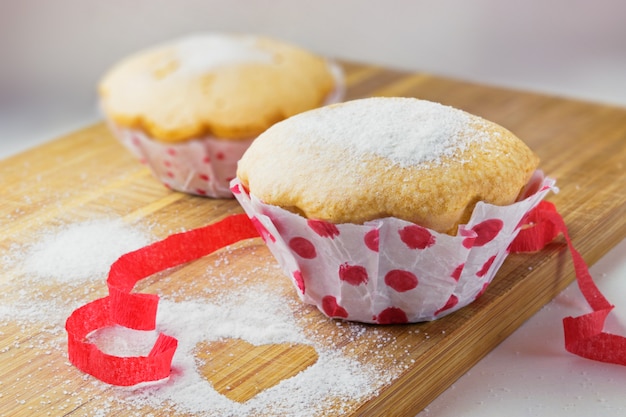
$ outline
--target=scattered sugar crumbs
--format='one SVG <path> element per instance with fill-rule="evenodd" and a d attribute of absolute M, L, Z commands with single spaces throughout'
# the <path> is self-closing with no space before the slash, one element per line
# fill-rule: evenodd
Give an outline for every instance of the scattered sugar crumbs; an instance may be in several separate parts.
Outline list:
<path fill-rule="evenodd" d="M 294 293 L 284 294 L 256 280 L 231 276 L 228 271 L 230 253 L 226 250 L 198 279 L 212 280 L 211 291 L 162 297 L 157 318 L 158 328 L 153 332 L 142 332 L 116 327 L 102 329 L 89 336 L 103 350 L 120 356 L 147 354 L 159 331 L 178 338 L 179 346 L 173 360 L 172 375 L 166 380 L 129 388 L 111 387 L 75 369 L 67 360 L 64 322 L 73 309 L 106 293 L 105 278 L 111 263 L 122 254 L 146 245 L 155 240 L 148 229 L 126 224 L 118 217 L 71 224 L 43 232 L 36 243 L 27 247 L 13 246 L 0 255 L 16 276 L 8 286 L 18 288 L 9 298 L 6 294 L 0 298 L 0 359 L 3 363 L 22 362 L 16 372 L 0 375 L 0 416 L 10 415 L 19 410 L 41 415 L 65 415 L 80 407 L 82 415 L 97 417 L 120 413 L 139 416 L 155 414 L 207 416 L 244 416 L 275 415 L 295 417 L 337 415 L 347 412 L 361 399 L 372 397 L 408 366 L 400 358 L 393 358 L 386 347 L 398 343 L 390 333 L 355 323 L 329 321 L 320 314 L 297 315 L 301 305 Z M 309 367 L 265 390 L 243 403 L 236 402 L 217 392 L 198 370 L 198 362 L 193 353 L 198 343 L 238 338 L 254 345 L 294 343 L 312 346 L 318 355 L 317 361 Z M 367 364 L 356 361 L 353 349 L 362 342 L 375 346 Z M 276 274 L 276 262 L 266 261 L 252 267 L 251 274 Z M 221 281 L 235 280 L 242 285 L 224 295 L 215 292 Z M 70 288 L 70 293 L 34 290 L 45 283 L 55 289 Z M 330 332 L 317 332 L 313 321 L 324 321 Z M 21 287 L 16 281 L 23 280 Z"/>

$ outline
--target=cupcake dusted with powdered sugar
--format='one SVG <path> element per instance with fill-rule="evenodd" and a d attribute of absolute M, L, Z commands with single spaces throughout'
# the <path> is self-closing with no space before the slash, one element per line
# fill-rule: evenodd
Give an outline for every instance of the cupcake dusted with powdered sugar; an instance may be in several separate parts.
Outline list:
<path fill-rule="evenodd" d="M 273 124 L 298 113 L 341 100 L 343 91 L 343 81 L 340 68 L 328 60 L 285 42 L 262 36 L 207 33 L 182 38 L 135 54 L 121 61 L 108 72 L 99 84 L 101 105 L 115 135 L 169 188 L 194 194 L 216 197 L 232 197 L 227 183 L 235 176 L 236 163 L 255 137 Z"/>
<path fill-rule="evenodd" d="M 260 136 L 246 152 L 239 163 L 237 177 L 230 187 L 305 303 L 314 304 L 329 317 L 379 324 L 416 322 L 439 318 L 469 304 L 483 293 L 507 255 L 509 246 L 519 230 L 520 221 L 551 189 L 555 182 L 536 171 L 538 158 L 521 140 L 501 126 L 460 110 L 427 101 L 409 98 L 368 98 L 325 107 L 300 114 L 275 125 Z"/>
<path fill-rule="evenodd" d="M 427 101 L 408 98 L 370 98 L 327 107 L 316 111 L 304 113 L 274 127 L 259 139 L 244 156 L 239 164 L 238 177 L 246 188 L 263 202 L 282 207 L 310 218 L 336 223 L 361 223 L 378 218 L 397 217 L 441 232 L 454 233 L 458 224 L 467 222 L 476 203 L 481 201 L 497 205 L 507 205 L 513 203 L 537 166 L 539 160 L 529 148 L 509 131 L 491 122 L 454 108 Z"/>

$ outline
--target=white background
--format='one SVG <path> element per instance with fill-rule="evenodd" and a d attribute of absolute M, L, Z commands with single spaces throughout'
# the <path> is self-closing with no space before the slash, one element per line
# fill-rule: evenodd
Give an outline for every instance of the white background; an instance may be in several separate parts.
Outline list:
<path fill-rule="evenodd" d="M 0 0 L 0 159 L 98 120 L 95 86 L 102 74 L 119 59 L 144 47 L 190 33 L 209 30 L 261 33 L 287 40 L 324 55 L 498 85 L 543 92 L 626 107 L 626 1 L 616 0 L 427 0 L 254 0 L 54 0 Z M 626 368 L 583 360 L 564 352 L 560 322 L 563 316 L 587 311 L 575 285 L 565 291 L 440 397 L 422 415 L 432 417 L 475 416 L 626 416 Z M 594 267 L 594 276 L 618 308 L 626 293 L 626 245 L 624 241 Z M 622 331 L 626 312 L 619 309 L 611 319 L 613 327 Z"/>

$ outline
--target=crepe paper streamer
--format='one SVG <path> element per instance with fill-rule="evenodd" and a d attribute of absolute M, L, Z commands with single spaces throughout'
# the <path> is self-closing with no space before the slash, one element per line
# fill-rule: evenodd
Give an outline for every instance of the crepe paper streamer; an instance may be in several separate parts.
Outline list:
<path fill-rule="evenodd" d="M 200 258 L 222 248 L 245 239 L 254 238 L 260 236 L 255 227 L 245 214 L 235 214 L 211 225 L 172 235 L 163 240 L 121 256 L 111 267 L 108 278 L 109 295 L 91 302 L 75 310 L 66 321 L 66 330 L 68 334 L 68 354 L 70 362 L 84 372 L 112 385 L 128 386 L 164 379 L 170 375 L 171 362 L 177 346 L 177 339 L 160 333 L 148 356 L 120 357 L 104 353 L 86 338 L 96 330 L 115 325 L 119 325 L 137 330 L 154 330 L 156 326 L 156 316 L 159 297 L 155 294 L 135 293 L 131 292 L 137 282 L 156 273 Z"/>
<path fill-rule="evenodd" d="M 130 357 L 120 357 L 104 353 L 94 344 L 87 340 L 88 335 L 99 329 L 115 325 L 119 325 L 138 330 L 154 330 L 159 296 L 152 294 L 131 292 L 138 281 L 159 272 L 197 259 L 238 241 L 260 236 L 255 224 L 244 214 L 230 215 L 218 222 L 204 227 L 173 235 L 163 240 L 122 256 L 111 267 L 108 278 L 109 296 L 93 301 L 75 310 L 65 323 L 68 336 L 68 351 L 70 362 L 84 372 L 112 385 L 130 386 L 145 382 L 157 381 L 169 377 L 172 359 L 177 347 L 177 339 L 160 333 L 148 356 Z M 528 252 L 540 250 L 560 233 L 564 235 L 573 258 L 579 288 L 594 312 L 576 318 L 568 317 L 564 319 L 565 347 L 571 353 L 597 361 L 626 365 L 626 337 L 603 333 L 604 322 L 613 306 L 604 297 L 596 286 L 581 255 L 574 248 L 563 220 L 552 203 L 541 201 L 522 222 L 520 232 L 509 248 L 514 252 Z"/>
<path fill-rule="evenodd" d="M 582 357 L 602 362 L 626 365 L 626 337 L 603 332 L 605 320 L 609 313 L 614 307 L 602 294 L 595 284 L 581 255 L 574 247 L 563 219 L 552 203 L 542 201 L 529 215 L 525 222 L 526 227 L 523 226 L 518 236 L 511 246 L 511 251 L 516 252 L 538 251 L 556 237 L 559 233 L 563 234 L 571 253 L 579 289 L 594 312 L 577 317 L 567 317 L 563 319 L 565 342 L 565 347 L 567 351 Z"/>

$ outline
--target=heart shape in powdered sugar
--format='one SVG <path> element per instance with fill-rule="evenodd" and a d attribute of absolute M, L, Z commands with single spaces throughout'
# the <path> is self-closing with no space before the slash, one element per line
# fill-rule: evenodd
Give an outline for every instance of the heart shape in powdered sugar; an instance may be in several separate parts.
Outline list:
<path fill-rule="evenodd" d="M 255 345 L 242 339 L 234 338 L 222 338 L 218 340 L 198 342 L 189 354 L 195 361 L 195 372 L 190 369 L 183 370 L 184 365 L 178 370 L 189 375 L 195 373 L 209 382 L 215 391 L 233 401 L 244 403 L 253 398 L 258 394 L 298 374 L 318 362 L 319 355 L 312 345 L 290 342 Z M 88 338 L 107 353 L 123 356 L 145 355 L 154 343 L 158 333 L 154 331 L 138 331 L 117 326 L 111 326 L 94 332 Z"/>
<path fill-rule="evenodd" d="M 276 385 L 282 381 L 292 377 L 316 363 L 318 359 L 318 355 L 314 347 L 309 345 L 289 343 L 276 344 L 254 345 L 240 339 L 224 339 L 217 341 L 198 343 L 194 351 L 199 373 L 210 382 L 216 391 L 234 401 L 244 403 L 264 391 Z"/>

